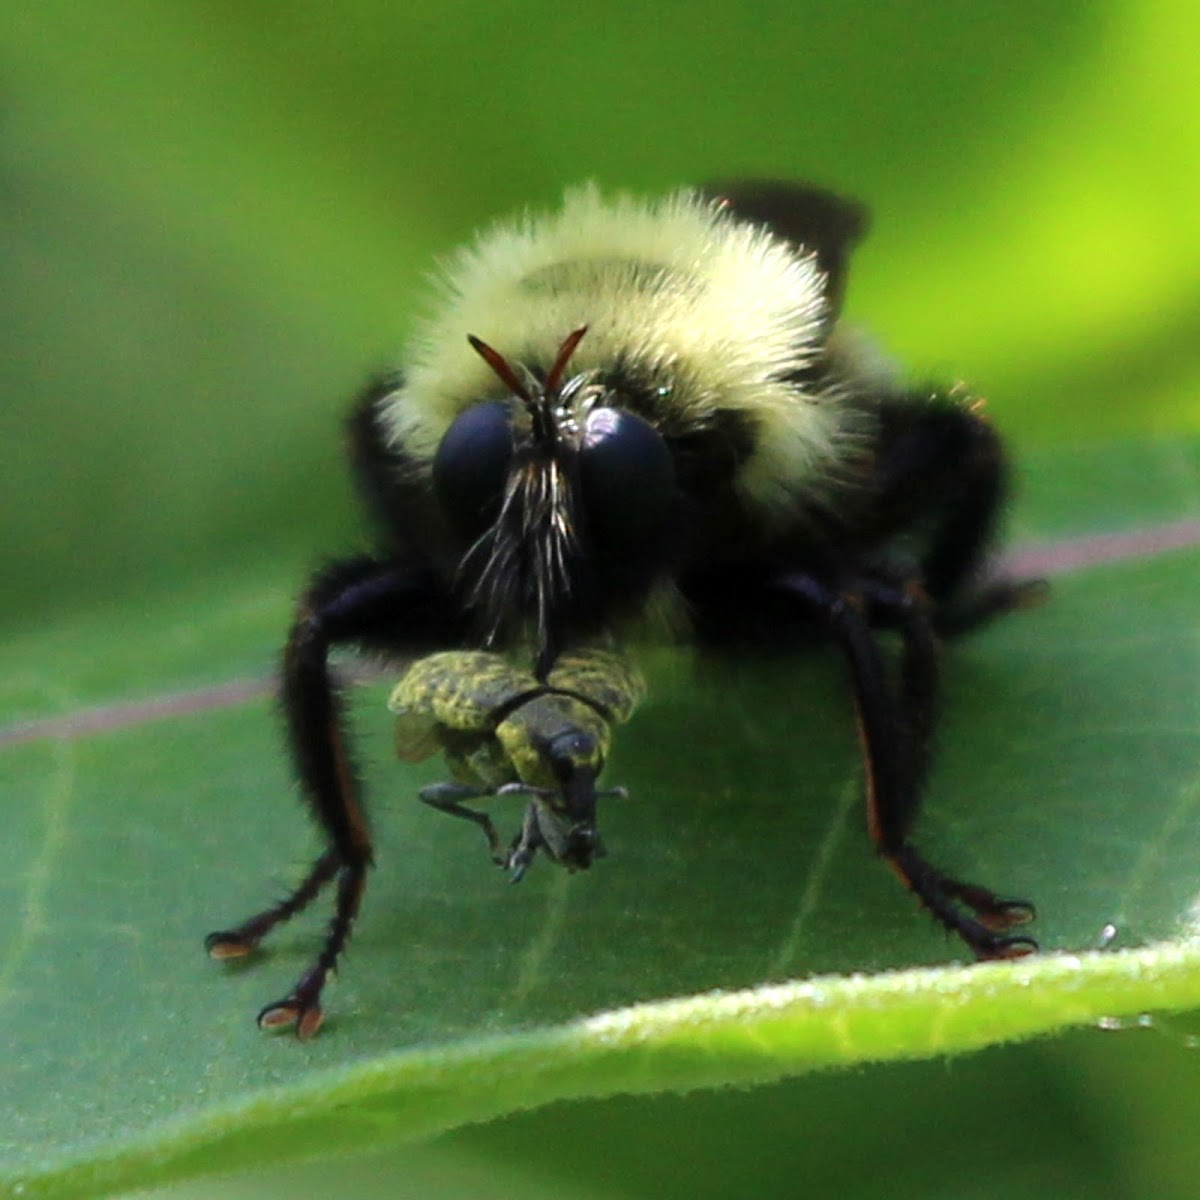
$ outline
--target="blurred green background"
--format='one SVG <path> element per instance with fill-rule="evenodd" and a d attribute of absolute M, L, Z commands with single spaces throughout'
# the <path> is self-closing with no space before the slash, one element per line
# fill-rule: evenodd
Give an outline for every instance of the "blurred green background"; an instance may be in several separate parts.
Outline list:
<path fill-rule="evenodd" d="M 869 201 L 876 224 L 854 267 L 848 308 L 901 362 L 979 387 L 1021 457 L 1056 456 L 1081 441 L 1184 437 L 1200 428 L 1200 19 L 1185 0 L 954 3 L 562 4 L 346 1 L 337 5 L 119 0 L 17 4 L 0 5 L 0 495 L 5 551 L 0 623 L 14 633 L 116 603 L 153 606 L 200 581 L 212 607 L 256 578 L 291 585 L 318 554 L 351 545 L 359 535 L 336 436 L 343 404 L 369 371 L 398 357 L 432 263 L 485 220 L 523 205 L 551 205 L 566 184 L 588 178 L 638 191 L 739 173 L 815 179 Z M 312 1175 L 314 1189 L 432 1195 L 789 1195 L 800 1190 L 848 1196 L 1174 1195 L 1171 1180 L 1200 1177 L 1193 1137 L 1200 1100 L 1200 1059 L 1178 1039 L 1094 1034 L 943 1065 L 893 1067 L 728 1096 L 563 1106 L 450 1137 L 428 1152 Z M 305 1194 L 302 1175 L 202 1188 L 204 1195 Z"/>
<path fill-rule="evenodd" d="M 608 186 L 655 190 L 721 173 L 811 177 L 870 201 L 876 225 L 855 266 L 849 306 L 902 362 L 972 380 L 1019 443 L 1195 425 L 1200 323 L 1200 192 L 1193 9 L 1185 3 L 762 4 L 606 5 L 416 3 L 260 4 L 50 0 L 4 7 L 0 53 L 0 194 L 3 295 L 0 500 L 8 550 L 0 617 L 24 622 L 116 590 L 166 590 L 178 573 L 225 572 L 248 560 L 296 561 L 345 544 L 354 526 L 336 433 L 343 402 L 370 369 L 397 358 L 433 259 L 497 213 L 554 202 L 565 183 L 593 177 Z"/>

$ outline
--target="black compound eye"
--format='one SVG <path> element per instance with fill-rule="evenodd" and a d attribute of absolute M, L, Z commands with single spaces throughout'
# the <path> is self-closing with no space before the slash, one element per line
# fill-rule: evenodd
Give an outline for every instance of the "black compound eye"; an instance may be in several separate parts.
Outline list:
<path fill-rule="evenodd" d="M 592 410 L 586 419 L 579 460 L 580 480 L 589 529 L 603 548 L 619 548 L 645 540 L 661 527 L 672 506 L 676 495 L 674 463 L 663 438 L 648 422 L 630 411 L 600 406 Z"/>
<path fill-rule="evenodd" d="M 433 481 L 438 500 L 456 528 L 467 534 L 476 534 L 493 520 L 504 491 L 513 451 L 513 441 L 508 404 L 501 401 L 489 401 L 474 405 L 457 416 L 442 438 L 433 460 Z"/>

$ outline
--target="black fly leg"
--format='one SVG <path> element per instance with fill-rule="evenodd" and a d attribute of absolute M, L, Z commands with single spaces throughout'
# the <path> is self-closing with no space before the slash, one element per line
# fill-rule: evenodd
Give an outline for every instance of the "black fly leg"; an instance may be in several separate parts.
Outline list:
<path fill-rule="evenodd" d="M 940 667 L 940 646 L 930 618 L 929 600 L 917 582 L 887 583 L 873 579 L 863 579 L 854 586 L 867 603 L 866 619 L 869 626 L 896 629 L 900 634 L 902 645 L 900 676 L 903 717 L 906 726 L 912 764 L 914 801 L 927 776 L 939 701 Z M 916 811 L 901 815 L 897 822 L 906 837 Z"/>
<path fill-rule="evenodd" d="M 309 905 L 338 873 L 341 861 L 336 850 L 330 849 L 320 855 L 313 863 L 308 874 L 290 894 L 271 907 L 247 919 L 236 927 L 211 933 L 205 938 L 205 948 L 213 958 L 224 960 L 244 957 L 253 952 L 264 937 L 276 926 L 288 920 Z"/>
<path fill-rule="evenodd" d="M 321 992 L 347 941 L 359 909 L 372 856 L 372 841 L 349 748 L 341 697 L 328 669 L 328 654 L 334 646 L 403 647 L 420 650 L 448 644 L 461 631 L 450 626 L 451 605 L 423 571 L 363 558 L 334 563 L 318 574 L 302 598 L 283 654 L 282 701 L 295 765 L 307 800 L 329 844 L 296 890 L 282 902 L 205 941 L 211 955 L 222 959 L 248 953 L 268 931 L 306 906 L 327 884 L 337 881 L 335 909 L 320 953 L 285 997 L 263 1008 L 257 1020 L 264 1029 L 293 1024 L 301 1037 L 314 1035 L 322 1021 Z"/>
<path fill-rule="evenodd" d="M 897 698 L 866 615 L 870 604 L 880 607 L 887 593 L 879 588 L 872 597 L 835 591 L 811 576 L 796 574 L 780 578 L 777 587 L 802 605 L 809 617 L 818 619 L 836 640 L 849 666 L 866 778 L 868 828 L 873 842 L 900 879 L 945 928 L 958 934 L 979 958 L 1014 958 L 1037 949 L 1032 938 L 1003 936 L 1000 931 L 1029 917 L 1028 906 L 1000 900 L 987 890 L 953 880 L 929 864 L 908 839 L 918 808 L 922 752 L 917 745 L 932 723 L 936 676 L 936 644 L 921 606 L 903 603 L 890 615 L 902 632 L 905 660 L 901 675 L 905 696 Z M 917 713 L 928 713 L 916 729 L 904 716 L 907 704 Z M 964 913 L 960 905 L 975 909 L 978 902 L 979 918 Z"/>
<path fill-rule="evenodd" d="M 875 497 L 868 527 L 878 539 L 915 526 L 926 530 L 919 556 L 919 576 L 932 604 L 932 621 L 939 635 L 956 635 L 978 627 L 1012 609 L 1039 603 L 1046 595 L 1045 581 L 990 578 L 985 570 L 1008 491 L 1008 471 L 1000 439 L 977 405 L 965 405 L 954 394 L 914 392 L 911 396 L 886 396 L 874 414 L 880 423 L 880 450 L 868 490 Z"/>
<path fill-rule="evenodd" d="M 922 587 L 913 580 L 900 585 L 865 579 L 860 586 L 869 603 L 868 616 L 872 625 L 897 629 L 902 641 L 901 676 L 902 709 L 906 720 L 915 781 L 910 797 L 915 809 L 898 815 L 889 840 L 902 848 L 895 855 L 905 863 L 905 875 L 922 874 L 933 886 L 972 910 L 981 924 L 998 933 L 1034 919 L 1034 907 L 1023 901 L 999 897 L 986 888 L 952 879 L 931 867 L 907 841 L 919 801 L 919 790 L 927 774 L 937 705 L 939 648 L 929 612 L 930 605 Z"/>

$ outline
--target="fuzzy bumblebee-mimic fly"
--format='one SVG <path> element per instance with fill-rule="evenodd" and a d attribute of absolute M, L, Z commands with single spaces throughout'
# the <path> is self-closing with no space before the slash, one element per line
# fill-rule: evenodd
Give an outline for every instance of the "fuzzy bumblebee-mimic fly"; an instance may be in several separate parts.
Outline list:
<path fill-rule="evenodd" d="M 986 568 L 1007 486 L 1003 447 L 976 400 L 960 388 L 910 385 L 889 372 L 839 321 L 849 251 L 867 228 L 864 208 L 812 186 L 754 181 L 679 191 L 652 201 L 604 197 L 592 186 L 569 192 L 559 212 L 500 224 L 459 253 L 444 276 L 440 306 L 415 335 L 402 372 L 375 379 L 359 398 L 349 423 L 350 459 L 378 534 L 375 550 L 322 568 L 303 591 L 283 653 L 282 697 L 295 771 L 327 845 L 295 890 L 278 904 L 207 940 L 213 957 L 240 957 L 329 886 L 335 889 L 334 914 L 319 954 L 286 995 L 262 1009 L 258 1024 L 313 1035 L 322 1023 L 321 992 L 352 931 L 372 857 L 372 840 L 329 654 L 345 646 L 415 657 L 448 650 L 499 650 L 529 663 L 529 678 L 554 693 L 557 666 L 584 645 L 628 643 L 665 633 L 729 652 L 756 642 L 781 647 L 815 632 L 830 640 L 845 660 L 865 765 L 868 832 L 877 850 L 922 904 L 980 958 L 1016 957 L 1037 947 L 1012 929 L 1033 917 L 1031 906 L 956 879 L 928 863 L 912 841 L 937 709 L 939 641 L 1038 597 L 1038 585 L 993 578 Z M 581 806 L 565 779 L 530 785 L 559 791 L 540 839 L 568 867 L 587 868 L 599 847 L 593 788 Z M 479 679 L 461 664 L 450 691 L 478 705 Z M 881 630 L 898 636 L 897 660 L 880 648 Z"/>

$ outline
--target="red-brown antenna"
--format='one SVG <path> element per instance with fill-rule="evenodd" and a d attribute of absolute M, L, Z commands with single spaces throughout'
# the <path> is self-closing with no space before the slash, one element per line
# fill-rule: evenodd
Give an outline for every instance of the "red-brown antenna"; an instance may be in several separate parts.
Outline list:
<path fill-rule="evenodd" d="M 528 388 L 505 357 L 481 339 L 469 334 L 466 338 L 472 347 L 484 360 L 510 391 L 528 405 L 534 403 Z M 556 397 L 569 362 L 588 327 L 584 325 L 571 332 L 563 341 L 542 387 L 543 395 L 547 398 Z"/>
<path fill-rule="evenodd" d="M 474 335 L 468 334 L 467 339 L 472 348 L 479 354 L 512 393 L 524 401 L 527 405 L 533 402 L 526 387 L 503 355 Z"/>
<path fill-rule="evenodd" d="M 588 330 L 588 326 L 584 325 L 571 332 L 564 340 L 560 347 L 555 360 L 546 377 L 544 387 L 547 397 L 553 397 L 557 395 L 567 365 L 579 343 Z"/>

